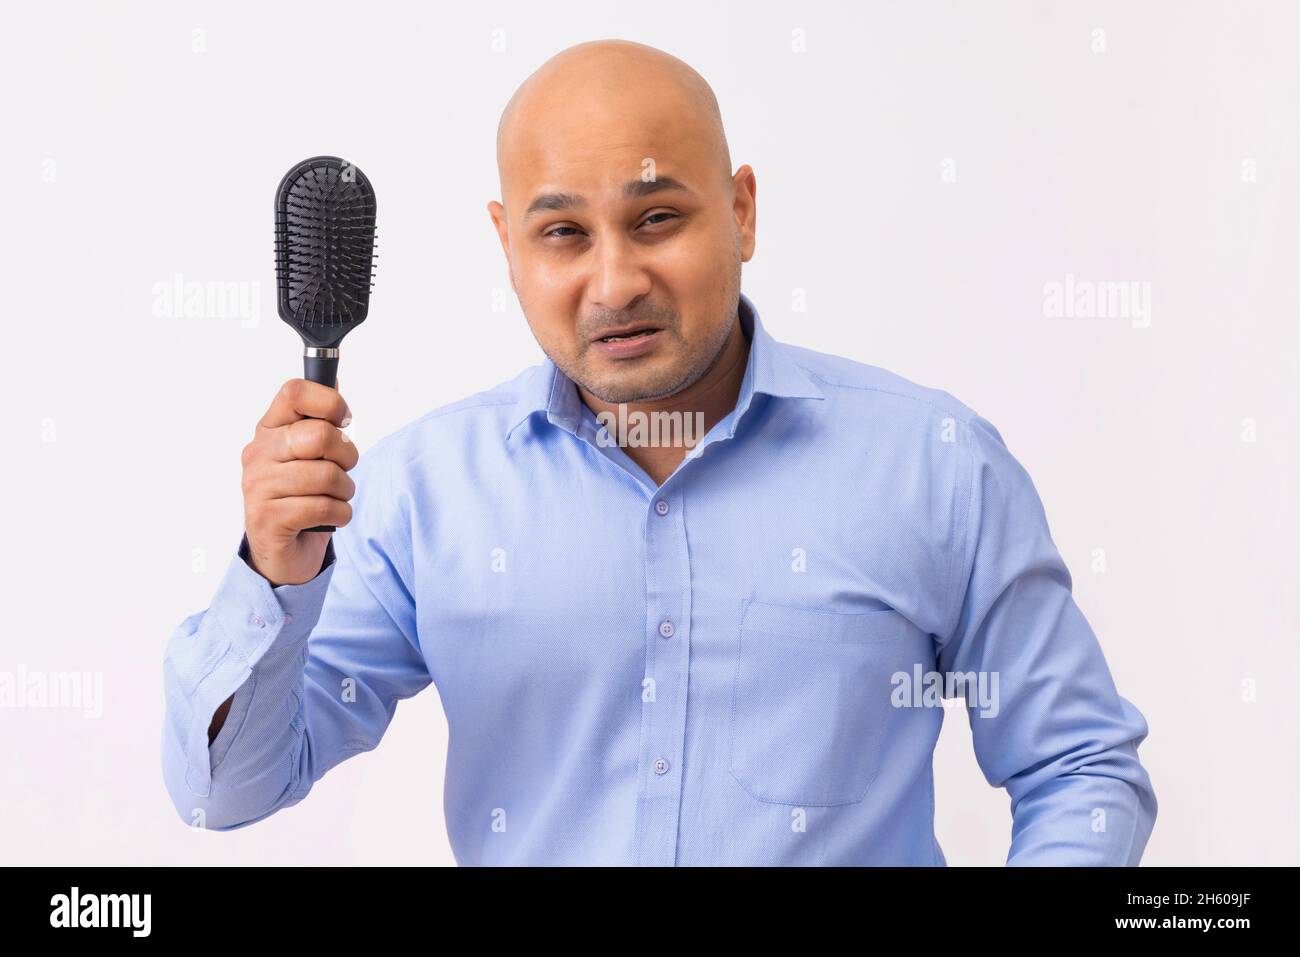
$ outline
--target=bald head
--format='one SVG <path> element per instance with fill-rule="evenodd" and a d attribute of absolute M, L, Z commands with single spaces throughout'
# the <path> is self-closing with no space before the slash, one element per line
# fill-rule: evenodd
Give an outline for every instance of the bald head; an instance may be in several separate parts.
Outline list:
<path fill-rule="evenodd" d="M 626 143 L 632 130 L 650 144 L 669 126 L 675 136 L 691 136 L 724 181 L 731 176 L 730 157 L 718 102 L 708 83 L 688 64 L 658 49 L 631 41 L 610 39 L 586 42 L 567 48 L 549 59 L 520 85 L 500 115 L 496 141 L 496 154 L 505 205 L 509 208 L 509 181 L 520 166 L 535 161 L 564 135 L 574 144 L 595 145 L 603 128 Z"/>

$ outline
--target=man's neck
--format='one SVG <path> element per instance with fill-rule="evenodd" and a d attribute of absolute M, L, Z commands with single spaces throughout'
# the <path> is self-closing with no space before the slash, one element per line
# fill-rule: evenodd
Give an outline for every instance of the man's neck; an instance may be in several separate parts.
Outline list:
<path fill-rule="evenodd" d="M 702 415 L 703 431 L 689 430 L 694 442 L 698 442 L 718 422 L 735 408 L 746 369 L 750 346 L 737 316 L 727 340 L 715 361 L 700 379 L 685 389 L 664 398 L 623 404 L 629 423 L 638 419 L 653 421 L 653 413 L 681 413 L 682 421 L 695 422 L 697 413 Z M 666 442 L 646 445 L 628 442 L 623 447 L 628 456 L 646 471 L 657 485 L 661 485 L 681 463 L 689 449 L 685 444 Z M 605 402 L 578 386 L 580 398 L 596 415 L 606 412 L 617 418 L 620 414 L 619 404 Z M 642 414 L 633 418 L 633 412 Z"/>

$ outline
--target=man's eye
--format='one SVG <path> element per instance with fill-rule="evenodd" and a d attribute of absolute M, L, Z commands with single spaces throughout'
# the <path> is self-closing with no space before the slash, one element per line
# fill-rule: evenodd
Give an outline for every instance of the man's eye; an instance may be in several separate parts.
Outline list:
<path fill-rule="evenodd" d="M 560 226 L 543 233 L 543 237 L 549 237 L 566 238 L 571 233 L 576 233 L 580 231 L 574 227 Z M 676 214 L 669 212 L 661 212 L 649 215 L 642 223 L 642 225 L 657 225 L 665 219 L 673 219 L 678 218 Z"/>

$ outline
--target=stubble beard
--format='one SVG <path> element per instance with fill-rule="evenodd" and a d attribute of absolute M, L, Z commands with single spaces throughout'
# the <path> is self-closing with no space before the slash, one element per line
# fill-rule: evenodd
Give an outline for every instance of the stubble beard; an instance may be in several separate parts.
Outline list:
<path fill-rule="evenodd" d="M 729 320 L 710 326 L 710 338 L 693 346 L 682 338 L 678 330 L 678 318 L 675 313 L 660 335 L 676 342 L 662 342 L 656 352 L 666 350 L 677 359 L 666 368 L 656 372 L 635 373 L 631 371 L 600 376 L 589 373 L 583 366 L 582 352 L 573 369 L 561 367 L 561 371 L 588 392 L 604 402 L 614 404 L 650 401 L 669 397 L 694 385 L 718 362 L 737 320 L 736 308 L 740 290 L 740 259 L 737 253 L 723 299 Z M 584 353 L 594 347 L 586 345 Z M 623 360 L 630 364 L 638 360 Z"/>

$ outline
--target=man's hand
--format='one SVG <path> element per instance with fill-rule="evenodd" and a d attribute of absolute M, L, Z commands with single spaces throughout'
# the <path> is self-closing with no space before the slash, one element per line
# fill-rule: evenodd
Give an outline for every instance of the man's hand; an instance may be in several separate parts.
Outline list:
<path fill-rule="evenodd" d="M 345 526 L 351 519 L 352 509 L 348 502 L 355 492 L 355 484 L 346 472 L 357 464 L 360 453 L 340 428 L 351 421 L 350 411 L 338 390 L 297 377 L 284 383 L 258 425 L 253 440 L 243 448 L 241 460 L 246 535 L 253 567 L 273 585 L 307 583 L 319 573 L 331 533 L 302 531 L 318 525 Z"/>

